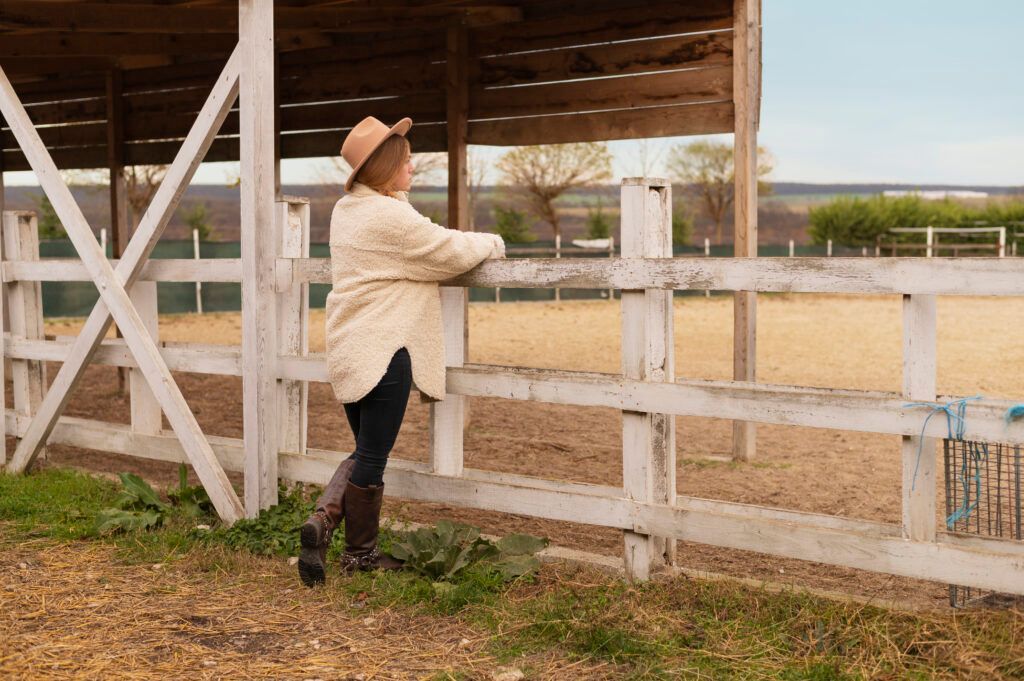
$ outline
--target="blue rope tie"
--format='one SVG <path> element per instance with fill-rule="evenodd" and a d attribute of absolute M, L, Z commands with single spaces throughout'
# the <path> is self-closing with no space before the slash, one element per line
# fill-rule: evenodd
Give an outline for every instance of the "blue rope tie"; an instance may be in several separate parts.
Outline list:
<path fill-rule="evenodd" d="M 1013 421 L 1020 418 L 1024 418 L 1024 404 L 1018 404 L 1009 408 L 1005 414 L 1004 418 L 1008 426 Z"/>
<path fill-rule="evenodd" d="M 938 413 L 945 413 L 947 423 L 948 439 L 963 440 L 966 423 L 965 419 L 967 402 L 983 399 L 980 395 L 951 401 L 944 404 L 939 404 L 924 402 L 905 403 L 903 408 L 924 407 L 931 409 L 923 424 L 918 446 L 914 472 L 912 479 L 912 492 L 915 488 L 917 473 L 918 473 L 925 433 L 930 419 Z"/>

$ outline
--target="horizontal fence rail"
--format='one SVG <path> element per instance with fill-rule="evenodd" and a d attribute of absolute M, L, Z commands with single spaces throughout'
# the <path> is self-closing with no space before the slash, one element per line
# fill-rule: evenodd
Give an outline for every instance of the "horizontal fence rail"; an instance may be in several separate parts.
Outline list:
<path fill-rule="evenodd" d="M 920 436 L 928 408 L 906 406 L 908 402 L 897 393 L 816 388 L 774 384 L 680 379 L 673 382 L 630 380 L 616 374 L 544 370 L 476 364 L 447 368 L 447 393 L 472 397 L 486 397 L 642 412 L 657 412 L 675 415 L 747 420 L 763 423 L 909 436 Z M 163 342 L 160 351 L 170 370 L 218 375 L 241 376 L 240 347 Z M 987 399 L 969 403 L 964 438 L 1024 445 L 1024 419 L 1008 423 L 1003 416 L 1014 403 L 1006 400 Z M 70 350 L 70 336 L 50 341 L 9 337 L 5 337 L 5 356 L 13 359 L 62 362 Z M 305 356 L 279 356 L 277 379 L 328 383 L 327 367 L 322 353 L 311 353 Z M 136 364 L 123 340 L 104 340 L 93 360 L 96 364 L 134 368 Z M 926 436 L 940 438 L 949 434 L 944 418 L 932 418 L 923 432 Z M 961 398 L 954 396 L 938 396 L 937 402 L 944 403 Z"/>
<path fill-rule="evenodd" d="M 758 258 L 515 259 L 486 261 L 470 273 L 442 283 L 447 286 L 474 287 L 615 289 L 730 290 L 769 292 L 867 294 L 918 294 L 1008 296 L 1024 295 L 1024 260 L 983 258 L 877 259 L 855 258 Z M 152 260 L 143 267 L 139 280 L 171 282 L 240 282 L 241 273 L 240 259 L 180 259 Z M 3 281 L 91 281 L 80 261 L 49 259 L 41 261 L 7 261 L 3 263 Z M 283 292 L 298 284 L 331 284 L 329 258 L 277 258 L 276 267 L 277 290 Z"/>

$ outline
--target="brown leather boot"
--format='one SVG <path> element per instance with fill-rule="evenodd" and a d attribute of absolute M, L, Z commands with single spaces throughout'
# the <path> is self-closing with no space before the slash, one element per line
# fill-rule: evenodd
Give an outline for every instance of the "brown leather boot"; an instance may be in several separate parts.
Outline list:
<path fill-rule="evenodd" d="M 377 547 L 380 514 L 383 498 L 383 484 L 378 486 L 359 487 L 349 482 L 344 498 L 345 514 L 345 533 L 346 547 L 341 559 L 341 568 L 344 573 L 351 574 L 358 570 L 366 571 L 379 569 L 394 570 L 402 568 L 402 562 L 380 553 Z"/>
<path fill-rule="evenodd" d="M 303 525 L 300 532 L 300 540 L 301 546 L 298 565 L 298 570 L 301 581 L 308 587 L 325 582 L 326 555 L 331 543 L 333 532 L 344 518 L 344 497 L 350 476 L 355 465 L 354 459 L 347 459 L 340 464 L 329 483 L 316 503 L 316 510 Z"/>

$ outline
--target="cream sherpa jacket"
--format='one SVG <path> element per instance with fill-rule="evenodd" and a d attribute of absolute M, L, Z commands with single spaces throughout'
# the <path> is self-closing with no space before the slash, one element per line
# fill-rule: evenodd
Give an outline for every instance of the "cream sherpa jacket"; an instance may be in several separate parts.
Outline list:
<path fill-rule="evenodd" d="M 411 357 L 413 381 L 423 397 L 441 401 L 445 394 L 445 356 L 438 282 L 470 270 L 487 258 L 504 257 L 504 243 L 499 235 L 457 231 L 435 224 L 415 210 L 404 193 L 393 199 L 357 182 L 334 206 L 330 228 L 332 287 L 326 302 L 326 357 L 329 376 L 336 399 L 344 403 L 356 402 L 378 384 L 395 352 L 405 346 Z"/>

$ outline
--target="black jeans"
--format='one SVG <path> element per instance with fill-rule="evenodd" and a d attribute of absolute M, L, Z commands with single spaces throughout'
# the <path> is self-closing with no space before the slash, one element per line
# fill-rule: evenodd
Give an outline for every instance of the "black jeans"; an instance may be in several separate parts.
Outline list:
<path fill-rule="evenodd" d="M 389 454 L 395 443 L 404 417 L 412 382 L 411 360 L 407 349 L 403 347 L 394 354 L 384 375 L 373 389 L 357 402 L 343 404 L 346 416 L 356 440 L 356 449 L 352 457 L 356 462 L 350 481 L 357 486 L 381 485 Z"/>

